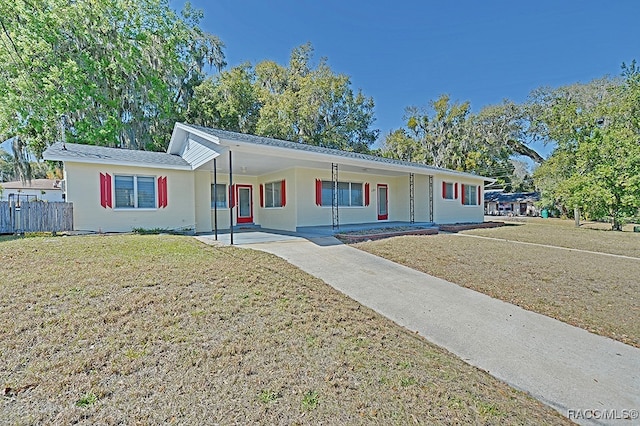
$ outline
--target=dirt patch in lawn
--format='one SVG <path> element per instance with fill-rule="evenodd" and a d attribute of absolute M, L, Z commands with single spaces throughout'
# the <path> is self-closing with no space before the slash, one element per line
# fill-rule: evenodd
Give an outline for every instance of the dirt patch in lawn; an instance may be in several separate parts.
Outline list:
<path fill-rule="evenodd" d="M 0 242 L 0 384 L 4 388 L 0 409 L 2 421 L 11 424 L 404 424 L 412 423 L 549 424 L 569 423 L 558 413 L 366 308 L 273 255 L 231 247 L 210 247 L 188 237 L 131 235 L 25 239 Z"/>
<path fill-rule="evenodd" d="M 426 237 L 399 237 L 386 240 L 356 244 L 355 247 L 505 301 L 640 348 L 640 261 L 588 253 L 521 244 L 505 241 L 465 237 L 461 235 L 441 235 Z M 512 232 L 514 228 L 505 227 L 488 230 L 464 231 L 475 234 L 492 235 L 504 235 L 505 230 Z M 604 239 L 613 234 L 600 231 L 592 231 Z M 533 231 L 527 229 L 527 234 L 534 235 L 541 230 L 535 227 Z M 560 235 L 548 236 L 558 241 L 564 238 Z M 605 246 L 610 247 L 610 242 L 603 242 Z M 528 227 L 518 226 L 516 231 Z"/>

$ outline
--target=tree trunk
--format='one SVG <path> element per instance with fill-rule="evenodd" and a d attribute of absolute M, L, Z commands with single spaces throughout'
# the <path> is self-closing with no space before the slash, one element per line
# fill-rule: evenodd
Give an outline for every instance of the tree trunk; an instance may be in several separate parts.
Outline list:
<path fill-rule="evenodd" d="M 622 231 L 623 226 L 621 222 L 615 217 L 617 216 L 612 216 L 612 231 Z"/>

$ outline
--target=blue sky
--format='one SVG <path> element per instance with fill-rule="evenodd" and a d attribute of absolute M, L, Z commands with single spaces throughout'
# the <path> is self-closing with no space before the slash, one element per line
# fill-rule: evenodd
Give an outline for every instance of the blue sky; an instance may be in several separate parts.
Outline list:
<path fill-rule="evenodd" d="M 576 82 L 585 82 L 607 75 L 619 75 L 621 63 L 640 58 L 640 1 L 634 0 L 554 0 L 518 1 L 508 0 L 417 1 L 307 0 L 193 0 L 191 5 L 204 11 L 203 29 L 219 36 L 226 45 L 225 52 L 230 67 L 248 61 L 254 64 L 267 58 L 286 65 L 292 48 L 311 41 L 315 49 L 315 60 L 325 56 L 333 71 L 350 75 L 353 87 L 374 98 L 376 106 L 376 126 L 383 135 L 402 126 L 405 106 L 424 106 L 444 92 L 459 101 L 470 101 L 474 111 L 503 100 L 524 101 L 532 89 L 543 86 L 555 87 Z M 184 1 L 171 0 L 171 5 L 179 10 Z"/>

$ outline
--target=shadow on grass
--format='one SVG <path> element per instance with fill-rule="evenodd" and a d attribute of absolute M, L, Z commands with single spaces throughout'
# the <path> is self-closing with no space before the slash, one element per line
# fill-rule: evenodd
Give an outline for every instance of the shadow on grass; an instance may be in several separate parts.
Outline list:
<path fill-rule="evenodd" d="M 27 238 L 46 237 L 53 237 L 62 236 L 62 235 L 50 232 L 29 232 L 21 235 L 11 234 L 6 234 L 0 235 L 0 243 L 8 241 L 12 241 L 14 240 Z"/>

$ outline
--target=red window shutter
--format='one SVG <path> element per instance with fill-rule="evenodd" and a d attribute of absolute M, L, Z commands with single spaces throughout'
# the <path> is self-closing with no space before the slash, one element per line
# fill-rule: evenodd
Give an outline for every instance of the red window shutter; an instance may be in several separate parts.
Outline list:
<path fill-rule="evenodd" d="M 236 185 L 230 185 L 229 188 L 229 206 L 231 207 L 235 207 L 235 197 Z"/>
<path fill-rule="evenodd" d="M 317 206 L 321 206 L 322 204 L 322 182 L 320 179 L 316 179 L 316 204 Z"/>
<path fill-rule="evenodd" d="M 461 184 L 461 192 L 462 190 L 461 202 L 464 206 L 465 203 L 465 185 L 463 184 Z"/>
<path fill-rule="evenodd" d="M 446 183 L 444 180 L 442 183 L 442 198 L 446 198 Z"/>
<path fill-rule="evenodd" d="M 286 182 L 287 181 L 283 180 L 281 182 L 281 206 L 284 207 L 286 206 Z"/>
<path fill-rule="evenodd" d="M 458 185 L 457 181 L 454 185 L 454 198 L 457 199 L 458 199 L 459 194 L 458 193 Z"/>
<path fill-rule="evenodd" d="M 259 187 L 260 197 L 260 206 L 261 208 L 264 207 L 264 185 L 262 184 L 261 183 Z"/>
<path fill-rule="evenodd" d="M 104 208 L 106 208 L 106 188 L 105 184 L 106 176 L 102 173 L 100 173 L 100 205 Z"/>
<path fill-rule="evenodd" d="M 166 176 L 164 177 L 158 177 L 158 208 L 163 208 L 167 207 L 168 202 L 167 191 L 167 178 Z"/>
<path fill-rule="evenodd" d="M 111 180 L 111 176 L 107 173 L 100 173 L 100 203 L 103 208 L 112 207 L 112 195 Z"/>
<path fill-rule="evenodd" d="M 112 182 L 111 175 L 107 173 L 106 175 L 105 173 L 105 179 L 106 197 L 105 202 L 107 207 L 111 208 L 113 207 L 112 198 Z"/>
<path fill-rule="evenodd" d="M 364 204 L 365 206 L 369 206 L 370 202 L 370 187 L 369 183 L 365 183 L 364 188 L 365 193 L 364 194 Z"/>
<path fill-rule="evenodd" d="M 163 202 L 163 207 L 165 207 L 166 208 L 168 204 L 168 190 L 167 183 L 167 179 L 166 175 L 163 179 L 163 191 L 164 195 Z"/>
<path fill-rule="evenodd" d="M 477 189 L 477 193 L 478 203 L 476 204 L 481 205 L 481 201 L 482 193 L 481 194 L 482 189 L 481 186 L 478 186 Z"/>

